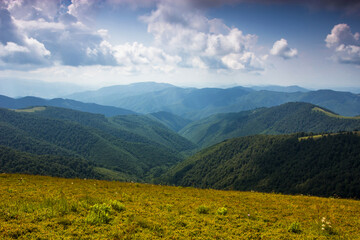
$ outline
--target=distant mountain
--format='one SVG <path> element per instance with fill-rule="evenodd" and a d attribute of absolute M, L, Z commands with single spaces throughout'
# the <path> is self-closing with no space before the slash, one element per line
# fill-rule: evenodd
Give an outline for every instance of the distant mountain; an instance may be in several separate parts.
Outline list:
<path fill-rule="evenodd" d="M 104 106 L 92 103 L 85 103 L 73 100 L 68 99 L 64 99 L 58 98 L 49 100 L 36 97 L 25 97 L 17 99 L 12 98 L 5 96 L 0 95 L 0 107 L 5 108 L 11 109 L 15 109 L 26 108 L 36 106 L 50 106 L 59 107 L 77 110 L 86 112 L 103 114 L 107 116 L 136 114 L 135 112 L 125 109 L 109 106 Z"/>
<path fill-rule="evenodd" d="M 301 135 L 284 135 L 270 136 L 260 135 L 237 138 L 225 141 L 202 151 L 173 167 L 159 182 L 184 186 L 190 186 L 204 188 L 229 189 L 245 191 L 278 192 L 290 194 L 307 194 L 321 196 L 328 196 L 353 197 L 360 198 L 360 166 L 359 162 L 360 156 L 360 138 L 359 133 L 348 133 L 324 136 L 315 138 L 307 137 L 300 139 Z"/>
<path fill-rule="evenodd" d="M 117 106 L 115 103 L 121 99 L 129 97 L 136 96 L 152 92 L 154 92 L 174 87 L 173 85 L 164 83 L 146 82 L 141 83 L 136 83 L 128 85 L 114 85 L 116 86 L 105 87 L 95 91 L 88 91 L 72 94 L 65 97 L 72 99 L 78 100 L 83 102 L 103 104 L 104 105 Z"/>
<path fill-rule="evenodd" d="M 197 121 L 195 121 L 179 131 L 181 135 L 200 146 L 205 147 L 218 143 L 226 139 L 243 136 L 259 134 L 280 134 L 300 132 L 311 132 L 318 133 L 327 132 L 350 131 L 356 129 L 360 129 L 360 117 L 344 117 L 333 113 L 326 109 L 321 108 L 309 103 L 287 103 L 279 106 L 268 108 L 264 108 L 236 113 L 219 114 Z"/>
<path fill-rule="evenodd" d="M 270 107 L 289 102 L 306 102 L 318 105 L 326 108 L 341 115 L 350 116 L 360 115 L 360 95 L 355 94 L 348 92 L 341 92 L 329 90 L 309 91 L 295 87 L 282 88 L 283 91 L 254 90 L 250 88 L 236 87 L 224 89 L 218 88 L 205 88 L 201 89 L 193 88 L 181 88 L 166 84 L 148 83 L 138 83 L 130 85 L 109 87 L 98 91 L 80 93 L 69 96 L 74 99 L 82 101 L 91 102 L 119 107 L 146 114 L 156 112 L 164 111 L 172 113 L 187 119 L 198 120 L 217 113 L 224 113 L 244 111 L 264 107 Z M 295 89 L 300 91 L 293 92 Z"/>
<path fill-rule="evenodd" d="M 145 115 L 150 118 L 151 118 L 160 122 L 169 128 L 177 132 L 183 128 L 187 125 L 193 121 L 181 117 L 171 113 L 163 111 L 160 112 L 152 113 Z"/>
<path fill-rule="evenodd" d="M 84 91 L 86 88 L 80 86 L 75 84 L 70 83 L 52 82 L 47 82 L 38 80 L 31 80 L 11 78 L 0 78 L 0 95 L 4 95 L 16 98 L 27 96 L 35 96 L 45 98 L 57 98 L 61 96 L 65 96 L 71 94 L 75 92 Z"/>
<path fill-rule="evenodd" d="M 50 160 L 57 156 L 86 159 L 100 168 L 95 168 L 98 174 L 105 173 L 104 177 L 108 178 L 107 173 L 111 172 L 116 175 L 118 180 L 133 180 L 142 181 L 160 174 L 166 169 L 184 158 L 182 152 L 186 152 L 195 148 L 194 144 L 178 135 L 158 122 L 142 116 L 118 116 L 111 118 L 107 118 L 102 115 L 88 113 L 67 109 L 51 107 L 38 107 L 33 109 L 13 110 L 0 109 L 0 145 L 18 151 L 40 156 L 51 155 Z"/>
<path fill-rule="evenodd" d="M 282 86 L 270 85 L 268 86 L 256 86 L 250 87 L 253 89 L 257 91 L 264 90 L 270 91 L 285 92 L 289 93 L 294 92 L 309 92 L 310 90 L 294 85 L 295 86 Z"/>

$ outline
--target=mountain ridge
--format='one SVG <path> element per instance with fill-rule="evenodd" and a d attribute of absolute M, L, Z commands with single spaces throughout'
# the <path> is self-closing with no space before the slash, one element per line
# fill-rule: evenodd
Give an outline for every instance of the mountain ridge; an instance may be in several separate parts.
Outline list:
<path fill-rule="evenodd" d="M 278 106 L 267 108 L 263 108 L 235 113 L 227 113 L 217 114 L 191 123 L 179 131 L 179 134 L 202 147 L 206 147 L 220 142 L 226 139 L 243 136 L 259 134 L 284 134 L 298 132 L 311 132 L 318 133 L 327 132 L 350 131 L 356 129 L 360 129 L 360 118 L 354 117 L 342 117 L 328 110 L 309 103 L 286 103 Z M 316 111 L 313 109 L 320 109 L 323 111 Z M 332 116 L 339 116 L 338 118 Z"/>
<path fill-rule="evenodd" d="M 50 106 L 66 108 L 76 110 L 93 113 L 103 114 L 107 116 L 123 115 L 136 114 L 136 113 L 130 110 L 115 107 L 111 106 L 105 106 L 93 103 L 85 103 L 78 101 L 70 99 L 55 98 L 53 99 L 46 99 L 30 96 L 20 98 L 16 99 L 2 95 L 0 95 L 0 107 L 5 108 L 12 109 L 16 109 L 32 107 L 39 106 Z"/>
<path fill-rule="evenodd" d="M 324 107 L 344 116 L 353 116 L 360 115 L 360 95 L 347 92 L 343 92 L 330 90 L 302 91 L 290 91 L 286 92 L 263 90 L 255 90 L 251 88 L 241 87 L 223 88 L 183 88 L 170 85 L 155 87 L 158 83 L 151 83 L 151 89 L 141 92 L 137 91 L 133 92 L 127 92 L 124 96 L 119 93 L 128 91 L 132 85 L 117 86 L 121 90 L 114 99 L 114 92 L 107 94 L 105 90 L 114 91 L 111 87 L 97 91 L 100 95 L 98 99 L 91 95 L 86 96 L 86 93 L 81 93 L 70 95 L 74 99 L 88 102 L 90 101 L 120 107 L 145 114 L 162 111 L 166 111 L 180 116 L 187 119 L 196 120 L 218 113 L 238 112 L 263 107 L 270 107 L 282 104 L 288 102 L 307 102 Z M 136 86 L 140 89 L 146 88 L 147 85 L 139 82 Z"/>

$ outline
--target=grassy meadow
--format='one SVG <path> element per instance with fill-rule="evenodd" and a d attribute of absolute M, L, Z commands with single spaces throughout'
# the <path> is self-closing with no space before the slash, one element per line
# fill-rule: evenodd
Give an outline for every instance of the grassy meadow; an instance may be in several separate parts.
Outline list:
<path fill-rule="evenodd" d="M 0 239 L 322 239 L 360 239 L 360 201 L 345 199 L 324 198 L 305 196 L 296 196 L 250 192 L 225 191 L 153 185 L 148 184 L 128 183 L 94 180 L 70 179 L 14 174 L 0 174 Z"/>

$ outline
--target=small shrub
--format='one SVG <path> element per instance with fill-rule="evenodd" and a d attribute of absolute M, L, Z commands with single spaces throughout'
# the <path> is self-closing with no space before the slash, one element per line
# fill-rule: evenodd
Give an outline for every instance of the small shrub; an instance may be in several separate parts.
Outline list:
<path fill-rule="evenodd" d="M 226 215 L 228 212 L 227 208 L 223 207 L 221 207 L 217 210 L 217 214 L 220 215 Z"/>
<path fill-rule="evenodd" d="M 289 232 L 296 233 L 301 233 L 301 227 L 299 222 L 293 222 L 288 229 Z"/>
<path fill-rule="evenodd" d="M 109 223 L 111 219 L 110 215 L 110 211 L 111 207 L 108 205 L 104 203 L 102 204 L 96 204 L 91 207 L 90 212 L 86 219 L 87 222 L 94 225 L 97 224 L 105 223 Z"/>
<path fill-rule="evenodd" d="M 336 233 L 332 226 L 330 221 L 328 221 L 324 216 L 321 220 L 321 228 L 322 232 L 323 232 L 330 235 L 335 235 Z"/>
<path fill-rule="evenodd" d="M 208 214 L 210 210 L 210 208 L 204 205 L 202 205 L 197 208 L 197 212 L 200 214 Z"/>
<path fill-rule="evenodd" d="M 110 204 L 112 208 L 113 209 L 118 212 L 124 211 L 126 210 L 125 205 L 120 202 L 116 200 L 112 200 L 111 202 L 110 200 Z"/>

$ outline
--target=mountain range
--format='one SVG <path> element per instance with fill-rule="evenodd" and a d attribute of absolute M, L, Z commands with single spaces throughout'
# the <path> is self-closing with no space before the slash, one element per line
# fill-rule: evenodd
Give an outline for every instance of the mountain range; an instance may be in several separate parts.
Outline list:
<path fill-rule="evenodd" d="M 270 191 L 295 194 L 310 194 L 324 196 L 358 197 L 359 145 L 360 118 L 359 113 L 359 95 L 328 90 L 310 91 L 296 87 L 291 87 L 280 92 L 239 87 L 225 89 L 215 88 L 180 88 L 167 84 L 140 83 L 124 86 L 116 86 L 73 95 L 98 103 L 88 103 L 67 99 L 44 99 L 35 97 L 13 98 L 0 96 L 0 172 L 37 174 L 64 177 L 89 178 L 171 184 L 196 187 L 243 190 Z M 329 107 L 314 104 L 308 102 L 318 102 Z M 113 102 L 115 106 L 104 106 Z M 338 112 L 349 113 L 343 116 Z"/>
<path fill-rule="evenodd" d="M 202 147 L 207 147 L 228 139 L 236 137 L 260 134 L 280 134 L 300 132 L 307 132 L 320 133 L 327 132 L 350 131 L 360 128 L 360 117 L 345 117 L 334 113 L 329 110 L 317 106 L 312 104 L 299 102 L 301 103 L 286 103 L 279 106 L 267 108 L 263 108 L 235 113 L 229 113 L 217 114 L 191 123 L 179 131 L 179 134 Z"/>
<path fill-rule="evenodd" d="M 26 108 L 36 106 L 50 106 L 66 108 L 86 112 L 103 114 L 106 116 L 127 115 L 132 114 L 136 114 L 135 112 L 125 109 L 115 107 L 111 106 L 105 106 L 92 103 L 85 103 L 69 99 L 64 99 L 60 98 L 50 99 L 51 100 L 41 98 L 28 96 L 29 97 L 16 98 L 18 99 L 8 97 L 6 96 L 0 95 L 0 108 L 17 109 Z"/>
<path fill-rule="evenodd" d="M 305 102 L 314 104 L 328 109 L 341 115 L 348 116 L 355 116 L 360 115 L 360 95 L 347 92 L 342 92 L 330 90 L 306 91 L 301 89 L 295 92 L 289 91 L 285 92 L 264 90 L 255 90 L 251 88 L 240 87 L 236 87 L 224 89 L 218 88 L 183 88 L 174 86 L 169 84 L 149 83 L 138 83 L 129 85 L 108 87 L 93 91 L 83 92 L 70 95 L 65 97 L 80 101 L 100 104 L 118 107 L 127 109 L 144 114 L 162 111 L 169 112 L 191 120 L 198 120 L 211 115 L 218 113 L 238 112 L 263 107 L 270 107 L 289 102 Z"/>

